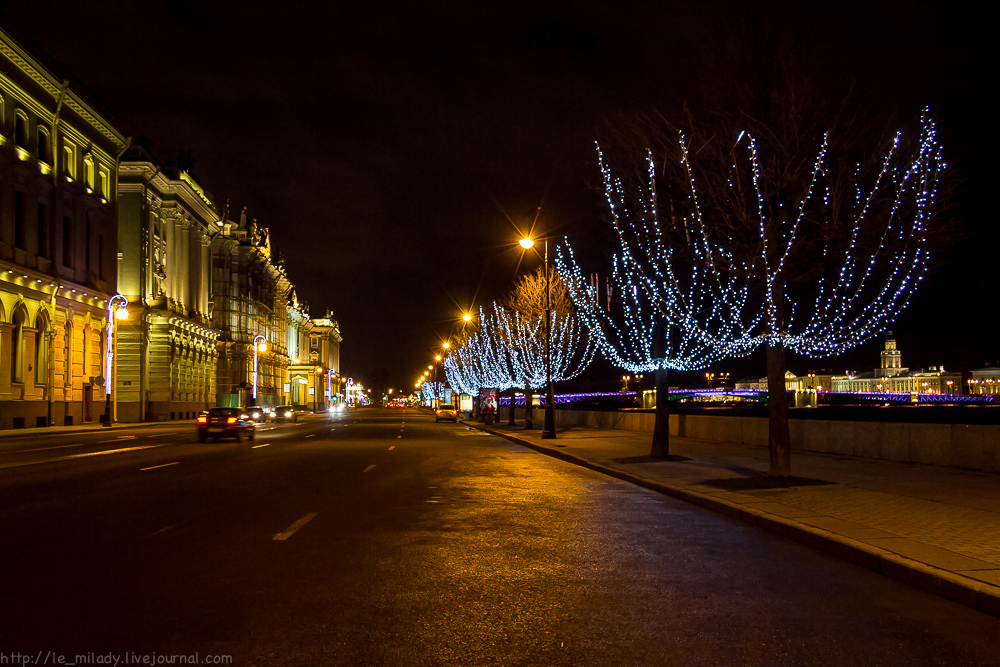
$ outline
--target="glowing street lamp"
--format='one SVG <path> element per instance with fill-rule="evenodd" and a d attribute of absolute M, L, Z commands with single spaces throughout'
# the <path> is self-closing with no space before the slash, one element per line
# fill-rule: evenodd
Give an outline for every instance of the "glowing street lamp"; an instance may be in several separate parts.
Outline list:
<path fill-rule="evenodd" d="M 102 425 L 110 427 L 117 418 L 117 393 L 115 389 L 117 364 L 114 358 L 114 351 L 116 347 L 116 320 L 124 320 L 128 319 L 127 298 L 120 294 L 116 294 L 107 301 L 106 347 L 105 380 L 106 403 L 105 413 L 102 419 Z M 114 404 L 112 409 L 112 393 L 114 393 Z"/>
<path fill-rule="evenodd" d="M 259 334 L 254 337 L 252 342 L 253 350 L 252 390 L 252 394 L 253 404 L 256 405 L 257 399 L 258 373 L 258 351 L 263 352 L 267 350 L 266 341 L 265 336 Z"/>
<path fill-rule="evenodd" d="M 473 316 L 469 313 L 464 313 L 462 317 L 463 321 L 467 323 L 471 321 Z"/>
<path fill-rule="evenodd" d="M 548 253 L 548 242 L 546 237 L 544 248 L 544 264 L 546 283 L 545 334 L 544 348 L 547 391 L 542 438 L 551 439 L 556 437 L 554 421 L 554 391 L 551 372 L 551 282 Z M 534 245 L 534 241 L 529 235 L 519 241 L 520 246 L 526 250 L 531 249 Z M 513 414 L 513 400 L 510 408 Z M 531 399 L 526 398 L 526 403 Z"/>

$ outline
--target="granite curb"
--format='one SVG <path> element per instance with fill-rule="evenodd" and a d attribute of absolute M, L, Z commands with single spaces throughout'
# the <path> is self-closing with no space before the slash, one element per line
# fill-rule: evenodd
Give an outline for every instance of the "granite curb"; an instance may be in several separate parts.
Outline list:
<path fill-rule="evenodd" d="M 463 421 L 468 426 L 501 437 L 544 454 L 702 507 L 730 517 L 874 571 L 932 594 L 940 596 L 1000 618 L 1000 587 L 993 586 L 811 525 L 693 490 L 615 469 L 520 437 L 471 422 Z"/>

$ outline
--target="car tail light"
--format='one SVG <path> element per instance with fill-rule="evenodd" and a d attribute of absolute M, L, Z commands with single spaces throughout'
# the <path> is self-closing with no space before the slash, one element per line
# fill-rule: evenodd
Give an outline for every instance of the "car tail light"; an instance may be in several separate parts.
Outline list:
<path fill-rule="evenodd" d="M 197 423 L 202 424 L 208 423 L 207 422 L 207 417 L 203 415 L 197 417 Z"/>
<path fill-rule="evenodd" d="M 234 424 L 236 423 L 238 418 L 236 417 L 228 417 L 227 420 L 227 424 Z"/>

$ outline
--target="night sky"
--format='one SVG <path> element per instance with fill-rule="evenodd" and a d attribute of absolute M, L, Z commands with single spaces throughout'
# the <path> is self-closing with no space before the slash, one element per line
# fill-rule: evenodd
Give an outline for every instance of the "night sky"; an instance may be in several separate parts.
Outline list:
<path fill-rule="evenodd" d="M 499 298 L 518 272 L 517 226 L 527 226 L 539 207 L 552 236 L 568 235 L 592 270 L 607 271 L 600 241 L 608 232 L 593 143 L 621 113 L 677 105 L 712 60 L 718 68 L 718 44 L 730 30 L 753 30 L 788 41 L 799 60 L 864 81 L 877 101 L 911 118 L 928 103 L 939 120 L 956 190 L 948 213 L 961 219 L 963 236 L 939 260 L 940 267 L 893 328 L 907 367 L 943 366 L 963 371 L 1000 358 L 996 325 L 997 248 L 1000 243 L 993 200 L 998 144 L 994 115 L 997 108 L 996 56 L 988 22 L 940 2 L 836 3 L 836 10 L 782 2 L 747 8 L 746 3 L 713 2 L 684 5 L 664 2 L 468 3 L 301 3 L 12 0 L 1 11 L 90 90 L 125 135 L 152 139 L 152 151 L 162 162 L 190 149 L 196 178 L 216 199 L 270 227 L 273 247 L 285 257 L 290 278 L 316 318 L 332 307 L 343 331 L 342 370 L 364 381 L 409 387 L 439 340 L 458 328 L 461 311 Z M 882 342 L 873 341 L 836 360 L 790 359 L 790 370 L 875 368 Z M 763 354 L 753 359 L 719 366 L 739 376 L 764 374 Z"/>

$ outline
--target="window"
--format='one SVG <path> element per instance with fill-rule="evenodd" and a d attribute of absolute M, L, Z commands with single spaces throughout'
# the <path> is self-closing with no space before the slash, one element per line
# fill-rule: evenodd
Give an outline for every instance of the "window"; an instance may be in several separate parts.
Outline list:
<path fill-rule="evenodd" d="M 46 383 L 48 372 L 48 355 L 46 329 L 47 331 L 47 320 L 44 315 L 39 315 L 36 319 L 35 326 L 36 328 L 34 336 L 35 342 L 34 378 L 35 384 L 39 384 Z"/>
<path fill-rule="evenodd" d="M 111 200 L 110 192 L 111 194 L 110 174 L 107 170 L 102 168 L 100 171 L 100 193 L 102 202 L 106 203 Z"/>
<path fill-rule="evenodd" d="M 11 333 L 10 362 L 10 378 L 11 382 L 21 382 L 21 375 L 20 362 L 22 361 L 21 356 L 23 328 L 23 314 L 19 311 L 15 311 L 12 320 L 13 327 Z"/>
<path fill-rule="evenodd" d="M 66 323 L 64 331 L 64 384 L 68 385 L 71 384 L 72 374 L 72 354 L 73 332 L 72 324 Z"/>
<path fill-rule="evenodd" d="M 93 192 L 93 189 L 95 181 L 95 167 L 92 155 L 88 154 L 84 158 L 85 180 L 85 185 L 88 193 Z"/>
<path fill-rule="evenodd" d="M 51 150 L 51 138 L 48 130 L 42 126 L 38 126 L 37 131 L 37 142 L 38 140 L 37 152 L 38 160 L 51 166 L 52 161 Z"/>
<path fill-rule="evenodd" d="M 73 267 L 72 256 L 72 220 L 68 215 L 64 215 L 63 219 L 62 238 L 62 264 L 67 267 Z"/>
<path fill-rule="evenodd" d="M 14 247 L 24 249 L 24 194 L 20 191 L 15 191 L 15 204 L 14 227 Z"/>
<path fill-rule="evenodd" d="M 85 269 L 89 271 L 91 267 L 91 251 L 90 253 L 91 246 L 92 224 L 91 213 L 88 211 L 86 215 L 85 240 L 84 248 L 85 260 Z"/>
<path fill-rule="evenodd" d="M 18 109 L 15 113 L 15 127 L 14 138 L 16 146 L 26 150 L 28 120 L 26 114 Z"/>
<path fill-rule="evenodd" d="M 48 222 L 48 209 L 47 205 L 39 202 L 37 212 L 37 248 L 36 252 L 37 256 L 45 258 L 49 257 L 48 246 L 48 236 L 47 232 Z"/>
<path fill-rule="evenodd" d="M 70 142 L 64 140 L 63 147 L 63 172 L 67 180 L 72 181 L 76 179 L 77 170 L 76 157 L 76 146 Z"/>

